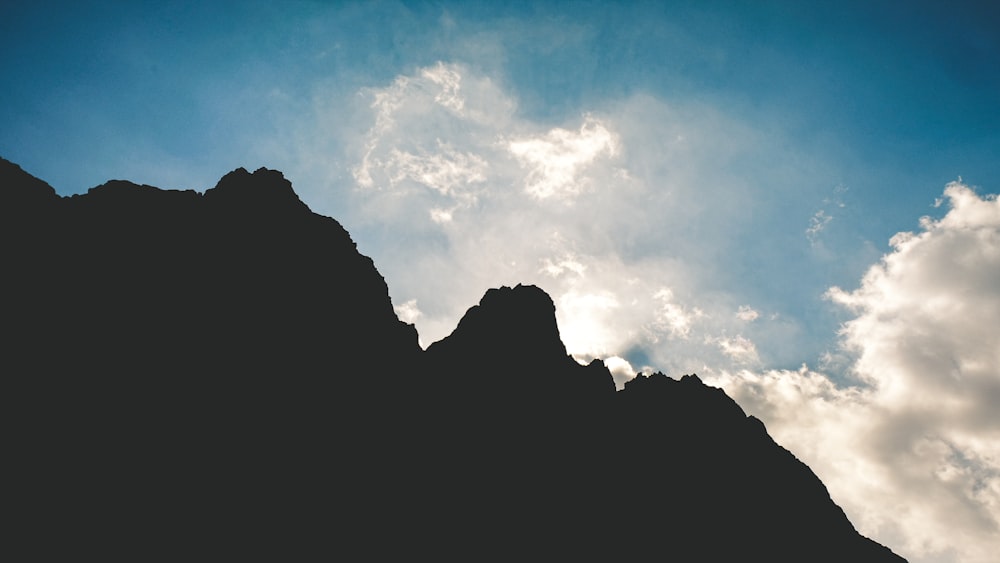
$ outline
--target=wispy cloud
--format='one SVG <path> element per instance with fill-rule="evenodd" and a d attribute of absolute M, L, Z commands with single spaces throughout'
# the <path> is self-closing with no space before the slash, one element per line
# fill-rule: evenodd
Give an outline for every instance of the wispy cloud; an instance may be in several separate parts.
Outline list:
<path fill-rule="evenodd" d="M 447 196 L 460 196 L 464 188 L 470 185 L 485 182 L 488 165 L 484 159 L 476 154 L 459 152 L 446 143 L 438 141 L 436 151 L 419 155 L 393 148 L 385 165 L 391 185 L 407 180 L 411 180 Z"/>
<path fill-rule="evenodd" d="M 571 252 L 561 258 L 557 259 L 546 258 L 540 271 L 541 272 L 553 277 L 557 277 L 566 274 L 574 274 L 578 276 L 583 276 L 586 270 L 586 266 L 577 260 Z"/>
<path fill-rule="evenodd" d="M 807 237 L 812 244 L 816 244 L 820 234 L 827 226 L 832 221 L 833 217 L 828 215 L 826 211 L 822 209 L 818 211 L 810 218 L 809 225 L 805 232 Z"/>
<path fill-rule="evenodd" d="M 760 316 L 759 312 L 755 310 L 748 305 L 740 305 L 736 314 L 736 317 L 742 321 L 749 322 L 757 320 Z"/>
<path fill-rule="evenodd" d="M 543 135 L 523 137 L 505 142 L 505 148 L 529 171 L 525 187 L 526 192 L 539 199 L 554 197 L 568 198 L 578 194 L 587 187 L 589 178 L 581 172 L 599 156 L 615 156 L 618 143 L 617 136 L 599 121 L 588 116 L 577 132 L 556 127 Z"/>
<path fill-rule="evenodd" d="M 653 298 L 658 304 L 658 308 L 653 326 L 661 330 L 665 330 L 670 337 L 679 338 L 688 338 L 694 322 L 706 315 L 698 307 L 688 309 L 675 301 L 673 291 L 669 288 L 662 288 L 653 293 Z"/>
<path fill-rule="evenodd" d="M 809 219 L 805 234 L 815 257 L 827 262 L 833 260 L 836 256 L 836 248 L 843 245 L 844 241 L 839 237 L 830 237 L 827 231 L 835 221 L 841 225 L 847 225 L 843 218 L 849 215 L 845 197 L 850 188 L 842 184 L 837 184 L 821 201 L 822 207 L 813 213 Z M 860 254 L 856 253 L 856 260 L 861 258 Z M 845 229 L 840 228 L 841 235 Z"/>
<path fill-rule="evenodd" d="M 434 67 L 421 69 L 421 75 L 441 88 L 434 95 L 434 102 L 457 113 L 461 113 L 465 106 L 465 101 L 461 94 L 461 74 L 452 66 L 446 65 L 442 62 L 438 62 Z"/>
<path fill-rule="evenodd" d="M 759 359 L 756 347 L 752 341 L 741 335 L 730 337 L 719 337 L 714 340 L 722 352 L 740 364 L 754 364 L 759 363 Z"/>
<path fill-rule="evenodd" d="M 486 182 L 489 172 L 489 159 L 495 155 L 495 132 L 505 126 L 514 103 L 488 79 L 464 80 L 461 66 L 440 62 L 433 66 L 420 69 L 413 75 L 398 76 L 388 87 L 364 89 L 360 94 L 369 99 L 373 122 L 364 137 L 359 161 L 350 169 L 354 180 L 361 188 L 406 190 L 413 183 L 455 200 L 460 205 L 468 205 L 474 201 L 474 185 Z M 473 102 L 466 103 L 466 95 L 472 95 Z"/>

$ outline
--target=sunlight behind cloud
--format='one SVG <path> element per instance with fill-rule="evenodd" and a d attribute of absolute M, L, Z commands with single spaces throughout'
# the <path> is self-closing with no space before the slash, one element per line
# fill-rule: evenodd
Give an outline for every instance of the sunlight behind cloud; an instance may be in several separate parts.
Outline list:
<path fill-rule="evenodd" d="M 747 221 L 756 203 L 748 193 L 750 177 L 731 168 L 737 163 L 768 160 L 759 151 L 773 142 L 756 131 L 706 106 L 678 108 L 643 94 L 551 126 L 517 115 L 517 97 L 500 83 L 461 64 L 441 62 L 395 78 L 388 86 L 359 91 L 370 115 L 368 130 L 349 145 L 362 224 L 372 224 L 386 240 L 372 248 L 394 296 L 401 302 L 419 298 L 423 314 L 416 322 L 423 340 L 432 342 L 446 336 L 463 312 L 489 287 L 535 282 L 552 295 L 566 344 L 579 361 L 637 351 L 643 365 L 651 362 L 664 371 L 689 373 L 707 364 L 736 368 L 747 363 L 750 349 L 738 355 L 736 341 L 724 349 L 718 340 L 736 334 L 754 343 L 757 356 L 767 358 L 767 344 L 788 346 L 787 335 L 796 333 L 793 319 L 751 321 L 752 309 L 733 315 L 741 298 L 738 285 L 711 292 L 701 289 L 707 279 L 715 283 L 732 265 L 719 259 L 744 260 L 742 255 L 719 253 L 745 229 L 761 230 Z M 769 185 L 773 191 L 801 192 L 801 180 Z M 801 237 L 800 227 L 791 222 L 786 237 Z"/>
<path fill-rule="evenodd" d="M 615 382 L 616 388 L 621 389 L 626 382 L 636 377 L 637 373 L 631 364 L 626 360 L 617 356 L 612 356 L 603 360 L 605 365 L 611 373 Z"/>
<path fill-rule="evenodd" d="M 613 332 L 611 320 L 621 306 L 617 298 L 611 291 L 587 293 L 570 290 L 560 296 L 557 303 L 560 319 L 560 333 L 569 353 L 573 355 L 588 357 L 599 357 L 611 353 L 611 345 L 621 337 Z"/>

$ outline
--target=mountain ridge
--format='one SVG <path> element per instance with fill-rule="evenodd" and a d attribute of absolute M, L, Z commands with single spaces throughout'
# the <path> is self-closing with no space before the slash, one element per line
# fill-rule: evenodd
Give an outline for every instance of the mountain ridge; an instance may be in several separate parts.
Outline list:
<path fill-rule="evenodd" d="M 195 536 L 194 528 L 215 527 L 221 544 L 268 523 L 277 550 L 296 528 L 304 530 L 308 550 L 335 538 L 341 550 L 366 549 L 373 559 L 423 552 L 449 559 L 494 556 L 590 557 L 601 554 L 647 558 L 666 549 L 707 560 L 760 556 L 780 561 L 902 561 L 888 549 L 858 534 L 812 471 L 768 436 L 763 423 L 747 414 L 720 389 L 706 386 L 693 374 L 676 380 L 660 374 L 635 378 L 618 392 L 603 362 L 580 365 L 567 354 L 555 322 L 555 304 L 535 285 L 489 289 L 449 336 L 420 351 L 415 327 L 396 318 L 383 277 L 336 220 L 313 214 L 278 170 L 238 168 L 200 195 L 114 180 L 68 199 L 7 160 L 0 160 L 0 205 L 8 269 L 4 350 L 8 396 L 15 397 L 20 449 L 45 452 L 23 458 L 23 485 L 74 520 L 94 548 L 127 542 L 107 529 L 131 530 L 139 544 Z M 153 531 L 121 517 L 133 512 L 159 524 Z M 627 540 L 614 536 L 615 517 L 629 519 Z M 46 516 L 35 515 L 62 533 L 68 529 Z M 139 491 L 149 501 L 135 506 L 129 492 Z M 266 538 L 243 539 L 248 545 L 271 544 Z"/>

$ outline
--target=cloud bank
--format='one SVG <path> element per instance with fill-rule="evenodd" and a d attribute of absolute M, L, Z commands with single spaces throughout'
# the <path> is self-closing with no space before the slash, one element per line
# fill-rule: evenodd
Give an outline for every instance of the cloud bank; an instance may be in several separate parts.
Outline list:
<path fill-rule="evenodd" d="M 722 373 L 713 379 L 747 409 L 764 419 L 776 439 L 804 459 L 820 476 L 859 529 L 881 539 L 917 561 L 992 562 L 1000 551 L 1000 332 L 1000 205 L 995 196 L 981 197 L 964 184 L 952 183 L 943 191 L 949 210 L 941 220 L 921 219 L 921 231 L 900 233 L 892 238 L 892 252 L 870 268 L 856 291 L 831 288 L 827 297 L 856 315 L 840 331 L 845 351 L 853 357 L 854 386 L 838 388 L 828 376 L 809 369 Z"/>

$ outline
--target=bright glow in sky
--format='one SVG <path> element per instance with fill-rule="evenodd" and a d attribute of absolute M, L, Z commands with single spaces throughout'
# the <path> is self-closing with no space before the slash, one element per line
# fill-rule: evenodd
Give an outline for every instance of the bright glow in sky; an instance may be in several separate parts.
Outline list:
<path fill-rule="evenodd" d="M 7 5 L 0 9 L 0 154 L 69 195 L 116 177 L 163 187 L 205 189 L 236 167 L 281 169 L 314 211 L 339 219 L 387 279 L 398 316 L 417 325 L 424 346 L 445 336 L 489 287 L 533 282 L 552 294 L 566 347 L 581 361 L 603 357 L 620 385 L 638 371 L 661 370 L 675 377 L 691 372 L 725 389 L 779 441 L 814 469 L 859 530 L 915 562 L 991 562 L 1000 549 L 1000 206 L 993 194 L 1000 192 L 1000 7 L 976 2 L 840 2 L 821 7 L 805 2 L 578 3 L 516 9 L 487 3 L 173 3 L 153 8 L 125 4 Z"/>

